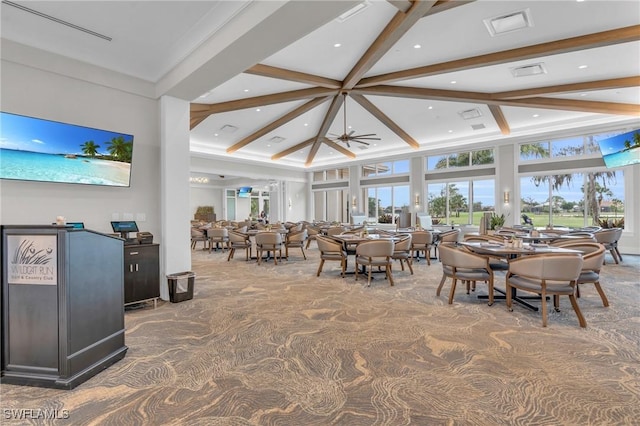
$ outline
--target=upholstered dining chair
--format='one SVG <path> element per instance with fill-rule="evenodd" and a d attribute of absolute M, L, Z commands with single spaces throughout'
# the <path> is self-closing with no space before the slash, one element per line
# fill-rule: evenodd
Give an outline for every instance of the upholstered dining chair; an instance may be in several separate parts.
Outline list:
<path fill-rule="evenodd" d="M 261 264 L 262 259 L 264 252 L 273 252 L 274 265 L 278 265 L 278 257 L 282 258 L 282 235 L 278 232 L 262 231 L 264 232 L 259 232 L 255 235 L 255 239 L 257 255 L 258 264 Z M 278 256 L 275 255 L 277 251 Z"/>
<path fill-rule="evenodd" d="M 228 258 L 227 260 L 230 261 L 234 256 L 236 249 L 245 249 L 246 260 L 249 260 L 249 252 L 251 247 L 251 243 L 250 239 L 248 235 L 237 231 L 229 231 L 229 249 L 230 247 Z"/>
<path fill-rule="evenodd" d="M 463 238 L 465 242 L 495 243 L 500 243 L 501 245 L 504 241 L 502 237 L 498 235 L 467 235 Z M 508 264 L 504 258 L 490 257 L 489 262 L 490 266 L 493 271 L 508 271 Z"/>
<path fill-rule="evenodd" d="M 384 267 L 386 272 L 386 276 L 392 287 L 394 284 L 391 270 L 392 262 L 392 258 L 394 251 L 394 244 L 392 240 L 388 239 L 379 239 L 362 242 L 356 247 L 355 274 L 355 279 L 358 280 L 358 271 L 360 266 L 368 269 L 368 279 L 367 286 L 370 286 L 373 267 Z"/>
<path fill-rule="evenodd" d="M 557 247 L 562 247 L 571 246 L 575 244 L 590 243 L 597 243 L 596 239 L 592 235 L 591 237 L 585 236 L 581 236 L 573 238 L 558 238 L 550 242 L 549 245 Z"/>
<path fill-rule="evenodd" d="M 317 272 L 318 277 L 323 268 L 325 261 L 341 261 L 341 276 L 344 277 L 346 269 L 347 259 L 347 254 L 342 244 L 339 242 L 325 236 L 317 234 L 316 239 L 317 245 L 320 252 L 320 258 L 321 260 Z"/>
<path fill-rule="evenodd" d="M 316 240 L 316 236 L 320 233 L 320 229 L 316 227 L 308 225 L 306 226 L 307 236 L 307 240 L 305 248 L 308 249 L 310 245 L 311 241 L 312 241 Z"/>
<path fill-rule="evenodd" d="M 435 256 L 438 257 L 437 251 L 440 245 L 447 245 L 456 244 L 459 240 L 460 229 L 453 229 L 449 230 L 440 233 L 437 237 L 437 241 L 435 241 L 434 250 Z"/>
<path fill-rule="evenodd" d="M 209 239 L 209 251 L 211 251 L 214 244 L 215 244 L 216 250 L 219 245 L 223 251 L 226 247 L 228 248 L 229 235 L 228 234 L 228 229 L 224 228 L 209 228 L 207 231 L 207 235 Z"/>
<path fill-rule="evenodd" d="M 605 307 L 609 306 L 608 300 L 600 284 L 600 271 L 604 262 L 606 250 L 602 244 L 596 243 L 573 243 L 575 244 L 563 246 L 567 248 L 578 250 L 582 252 L 583 265 L 577 282 L 576 291 L 576 296 L 580 298 L 580 288 L 582 284 L 586 284 L 593 283 Z"/>
<path fill-rule="evenodd" d="M 345 228 L 341 226 L 332 226 L 326 230 L 326 235 L 332 236 L 333 235 L 338 235 L 344 232 L 345 230 Z"/>
<path fill-rule="evenodd" d="M 622 228 L 606 228 L 593 234 L 597 242 L 603 244 L 606 250 L 610 250 L 609 251 L 615 262 L 617 265 L 622 259 L 618 247 L 618 241 L 621 236 L 622 232 Z"/>
<path fill-rule="evenodd" d="M 191 227 L 191 246 L 192 250 L 196 248 L 197 242 L 202 241 L 203 243 L 203 249 L 207 249 L 208 239 L 205 231 L 196 227 Z"/>
<path fill-rule="evenodd" d="M 405 271 L 404 264 L 405 262 L 410 271 L 411 275 L 413 275 L 412 260 L 412 234 L 401 234 L 398 239 L 394 244 L 394 249 L 392 257 L 393 260 L 400 260 L 401 269 Z"/>
<path fill-rule="evenodd" d="M 411 250 L 413 254 L 413 258 L 419 261 L 420 257 L 420 253 L 423 252 L 428 265 L 431 265 L 430 258 L 430 252 L 433 245 L 433 234 L 428 231 L 415 231 L 410 235 L 412 236 L 411 243 Z"/>
<path fill-rule="evenodd" d="M 468 251 L 460 247 L 445 244 L 440 246 L 440 260 L 442 265 L 443 273 L 442 278 L 437 289 L 436 295 L 440 296 L 441 291 L 447 278 L 451 278 L 452 282 L 448 300 L 449 305 L 453 303 L 454 296 L 457 282 L 459 280 L 466 284 L 466 293 L 470 293 L 471 283 L 475 283 L 479 281 L 486 282 L 488 286 L 489 307 L 494 303 L 494 275 L 489 263 L 488 257 L 482 256 Z"/>
<path fill-rule="evenodd" d="M 577 316 L 581 327 L 586 327 L 586 322 L 579 308 L 576 297 L 576 288 L 583 264 L 583 260 L 580 254 L 542 254 L 538 255 L 524 256 L 510 261 L 509 268 L 506 278 L 506 303 L 508 310 L 512 311 L 512 288 L 535 293 L 541 295 L 542 326 L 547 327 L 547 307 L 546 296 L 553 295 L 554 310 L 559 311 L 559 295 L 567 295 Z"/>
<path fill-rule="evenodd" d="M 289 254 L 289 248 L 298 248 L 300 249 L 305 260 L 307 259 L 304 250 L 304 246 L 308 237 L 307 236 L 307 229 L 299 231 L 293 231 L 286 235 L 285 244 L 285 256 L 288 260 Z"/>

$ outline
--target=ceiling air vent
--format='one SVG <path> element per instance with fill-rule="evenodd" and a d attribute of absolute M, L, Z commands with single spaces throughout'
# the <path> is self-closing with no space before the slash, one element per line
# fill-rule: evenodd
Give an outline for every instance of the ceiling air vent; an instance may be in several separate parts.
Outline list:
<path fill-rule="evenodd" d="M 481 123 L 479 124 L 472 124 L 471 126 L 473 130 L 480 130 L 485 128 L 485 125 Z"/>
<path fill-rule="evenodd" d="M 359 145 L 358 148 L 362 150 L 364 150 L 368 149 L 368 146 L 364 145 Z"/>
<path fill-rule="evenodd" d="M 366 0 L 339 16 L 336 20 L 337 21 L 341 23 L 361 12 L 371 5 L 370 0 Z"/>
<path fill-rule="evenodd" d="M 519 67 L 511 68 L 511 71 L 514 77 L 522 77 L 535 75 L 546 74 L 547 72 L 546 67 L 545 69 L 544 63 L 538 63 L 536 64 L 532 64 Z"/>
<path fill-rule="evenodd" d="M 478 109 L 474 108 L 475 109 L 471 109 L 459 112 L 459 114 L 463 119 L 468 120 L 476 118 L 481 117 L 481 113 Z"/>
<path fill-rule="evenodd" d="M 485 19 L 483 21 L 487 29 L 492 37 L 503 34 L 534 26 L 530 13 L 529 8 L 521 11 L 510 13 L 506 15 Z"/>
<path fill-rule="evenodd" d="M 283 137 L 277 136 L 273 136 L 273 137 L 269 139 L 269 142 L 275 143 L 279 143 L 286 139 Z"/>
<path fill-rule="evenodd" d="M 223 126 L 219 129 L 223 132 L 228 133 L 232 133 L 238 130 L 238 127 L 231 125 L 228 124 Z"/>

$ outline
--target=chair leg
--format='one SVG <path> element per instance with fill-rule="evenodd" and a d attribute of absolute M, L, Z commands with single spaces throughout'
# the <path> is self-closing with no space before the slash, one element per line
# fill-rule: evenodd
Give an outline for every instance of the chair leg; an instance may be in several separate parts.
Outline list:
<path fill-rule="evenodd" d="M 370 287 L 372 275 L 372 267 L 370 264 L 368 272 L 368 278 L 367 287 Z"/>
<path fill-rule="evenodd" d="M 317 271 L 317 276 L 319 276 L 321 271 L 322 271 L 323 266 L 325 261 L 326 260 L 322 259 L 321 260 L 319 267 Z"/>
<path fill-rule="evenodd" d="M 570 294 L 569 297 L 573 308 L 578 318 L 580 326 L 584 328 L 585 326 L 586 328 L 586 321 L 582 314 L 577 302 L 577 300 L 573 294 Z"/>
<path fill-rule="evenodd" d="M 235 252 L 235 248 L 234 247 L 231 247 L 230 251 L 229 249 L 229 253 L 227 261 L 231 261 L 229 260 L 232 259 Z"/>
<path fill-rule="evenodd" d="M 616 264 L 620 263 L 619 262 L 615 251 L 615 248 L 611 248 L 610 251 L 611 254 Z"/>
<path fill-rule="evenodd" d="M 306 255 L 304 251 L 304 249 L 302 246 L 300 247 L 303 255 L 303 257 L 306 261 L 307 260 Z"/>
<path fill-rule="evenodd" d="M 488 306 L 492 306 L 494 302 L 494 293 L 493 289 L 494 285 L 492 277 L 487 283 L 488 286 L 489 298 Z"/>
<path fill-rule="evenodd" d="M 341 260 L 341 266 L 342 268 L 341 273 L 341 277 L 343 278 L 345 277 L 346 269 L 346 258 Z"/>
<path fill-rule="evenodd" d="M 388 279 L 390 283 L 390 286 L 394 286 L 394 283 L 392 273 L 391 266 L 389 263 L 386 268 L 386 274 Z"/>
<path fill-rule="evenodd" d="M 617 246 L 615 247 L 615 251 L 620 261 L 622 261 L 622 257 L 620 252 Z"/>
<path fill-rule="evenodd" d="M 445 276 L 444 272 L 441 280 L 437 289 L 436 295 L 439 296 L 440 296 L 441 290 L 443 287 L 444 283 L 446 279 L 446 274 Z"/>
<path fill-rule="evenodd" d="M 449 296 L 448 303 L 448 304 L 452 304 L 454 296 L 457 280 L 458 279 L 454 278 L 453 279 Z"/>
<path fill-rule="evenodd" d="M 409 259 L 405 259 L 406 262 L 412 276 L 414 274 L 412 266 L 412 261 Z"/>
<path fill-rule="evenodd" d="M 609 306 L 609 303 L 607 298 L 599 282 L 600 281 L 597 281 L 593 283 L 600 296 L 602 300 L 604 306 L 607 307 Z"/>
<path fill-rule="evenodd" d="M 508 311 L 512 312 L 513 311 L 512 302 L 512 288 L 509 284 L 508 281 L 508 277 L 507 279 L 505 291 L 506 295 L 506 305 L 508 309 Z M 491 296 L 489 297 L 492 297 L 492 293 Z"/>
<path fill-rule="evenodd" d="M 542 326 L 545 327 L 547 326 L 547 310 L 546 293 L 544 290 L 541 295 L 541 306 L 542 322 Z"/>
<path fill-rule="evenodd" d="M 560 312 L 559 301 L 559 294 L 558 296 L 557 294 L 553 296 L 554 309 L 556 312 Z"/>

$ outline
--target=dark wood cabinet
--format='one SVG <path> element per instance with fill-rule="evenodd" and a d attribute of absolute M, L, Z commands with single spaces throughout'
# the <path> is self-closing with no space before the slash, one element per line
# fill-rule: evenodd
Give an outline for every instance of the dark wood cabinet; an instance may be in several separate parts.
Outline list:
<path fill-rule="evenodd" d="M 128 245 L 124 246 L 124 299 L 125 305 L 153 300 L 155 306 L 160 294 L 159 259 L 159 244 L 144 244 L 142 245 Z"/>

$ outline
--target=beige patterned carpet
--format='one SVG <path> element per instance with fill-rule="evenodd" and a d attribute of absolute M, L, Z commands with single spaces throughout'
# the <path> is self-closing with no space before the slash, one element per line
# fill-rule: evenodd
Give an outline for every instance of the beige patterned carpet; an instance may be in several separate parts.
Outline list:
<path fill-rule="evenodd" d="M 1 385 L 1 424 L 150 425 L 631 425 L 640 423 L 640 257 L 625 256 L 622 265 L 612 264 L 609 255 L 601 279 L 612 306 L 604 308 L 594 288 L 584 287 L 579 302 L 587 321 L 587 329 L 581 329 L 567 299 L 561 300 L 561 313 L 550 311 L 548 328 L 542 328 L 540 314 L 517 306 L 510 314 L 501 300 L 491 306 L 458 288 L 453 306 L 434 294 L 441 275 L 440 263 L 414 263 L 415 276 L 394 267 L 394 288 L 379 274 L 369 289 L 351 276 L 340 278 L 337 263 L 328 263 L 318 279 L 315 275 L 319 262 L 314 242 L 305 262 L 296 249 L 291 259 L 280 264 L 245 262 L 243 253 L 227 263 L 226 254 L 193 251 L 193 269 L 197 274 L 194 300 L 174 304 L 167 302 L 126 313 L 127 357 L 70 391 L 8 385 Z M 69 419 L 20 421 L 12 418 L 11 409 L 66 409 Z M 498 276 L 497 287 L 503 287 L 503 275 Z M 487 290 L 479 283 L 477 294 Z"/>

